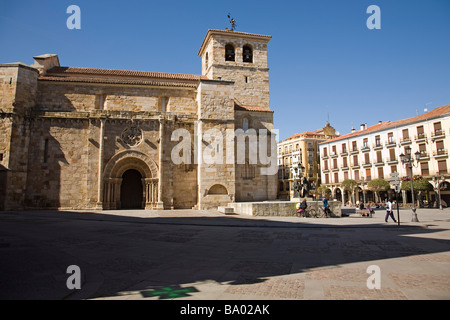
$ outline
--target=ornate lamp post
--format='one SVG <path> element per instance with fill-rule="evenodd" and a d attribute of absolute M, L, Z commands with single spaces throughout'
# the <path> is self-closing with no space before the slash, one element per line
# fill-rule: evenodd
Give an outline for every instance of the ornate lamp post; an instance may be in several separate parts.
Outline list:
<path fill-rule="evenodd" d="M 445 178 L 446 177 L 437 175 L 433 177 L 433 181 L 435 185 L 435 190 L 439 191 L 438 192 L 439 206 L 440 210 L 442 210 L 441 196 L 440 191 L 440 184 L 445 181 Z"/>
<path fill-rule="evenodd" d="M 294 199 L 296 195 L 296 190 L 297 192 L 299 197 L 300 197 L 299 190 L 300 181 L 302 176 L 303 170 L 304 172 L 305 167 L 303 167 L 299 161 L 294 161 L 291 168 L 292 175 L 293 179 L 294 193 Z"/>
<path fill-rule="evenodd" d="M 413 180 L 413 168 L 418 166 L 414 166 L 414 161 L 418 161 L 421 155 L 419 151 L 414 154 L 415 158 L 412 158 L 411 152 L 411 148 L 409 146 L 405 148 L 405 150 L 407 154 L 405 156 L 403 153 L 400 155 L 401 161 L 405 166 L 407 168 L 409 168 L 411 188 L 412 202 L 412 218 L 411 222 L 419 222 L 416 211 L 415 201 L 414 197 Z"/>

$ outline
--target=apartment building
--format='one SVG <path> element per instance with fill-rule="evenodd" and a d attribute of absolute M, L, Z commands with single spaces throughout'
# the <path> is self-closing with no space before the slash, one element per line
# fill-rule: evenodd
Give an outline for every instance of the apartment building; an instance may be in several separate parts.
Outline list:
<path fill-rule="evenodd" d="M 357 130 L 353 129 L 351 133 L 328 140 L 319 144 L 321 167 L 321 182 L 329 187 L 334 198 L 345 203 L 352 200 L 351 196 L 340 187 L 343 180 L 352 179 L 360 183 L 357 193 L 356 200 L 362 200 L 366 195 L 366 201 L 375 200 L 374 196 L 367 188 L 368 181 L 377 178 L 390 179 L 390 173 L 398 172 L 401 177 L 408 177 L 409 173 L 401 161 L 400 155 L 407 153 L 409 147 L 412 155 L 420 151 L 420 158 L 414 162 L 413 175 L 420 175 L 429 179 L 433 185 L 433 177 L 439 178 L 442 198 L 450 204 L 450 175 L 448 167 L 448 148 L 450 144 L 450 105 L 445 105 L 415 117 L 394 121 L 381 122 L 368 127 L 365 123 Z M 402 201 L 409 201 L 409 192 L 402 191 Z"/>
<path fill-rule="evenodd" d="M 278 176 L 278 199 L 292 199 L 294 196 L 293 184 L 295 179 L 294 172 L 294 167 L 302 168 L 301 176 L 306 177 L 311 184 L 319 185 L 320 181 L 320 160 L 318 144 L 336 136 L 336 131 L 327 121 L 326 126 L 313 132 L 304 132 L 293 135 L 278 143 L 278 163 L 279 167 Z"/>

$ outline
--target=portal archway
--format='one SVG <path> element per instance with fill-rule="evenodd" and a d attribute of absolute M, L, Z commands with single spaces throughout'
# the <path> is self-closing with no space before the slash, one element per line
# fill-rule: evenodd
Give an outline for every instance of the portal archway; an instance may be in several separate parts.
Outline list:
<path fill-rule="evenodd" d="M 110 159 L 105 167 L 103 178 L 103 196 L 102 201 L 104 209 L 137 209 L 141 208 L 150 209 L 155 208 L 158 201 L 158 189 L 159 185 L 158 176 L 158 167 L 154 161 L 147 155 L 137 151 L 125 151 L 114 156 Z"/>
<path fill-rule="evenodd" d="M 120 191 L 120 197 L 121 209 L 144 209 L 145 205 L 143 190 L 142 176 L 140 172 L 134 169 L 129 169 L 123 173 Z"/>

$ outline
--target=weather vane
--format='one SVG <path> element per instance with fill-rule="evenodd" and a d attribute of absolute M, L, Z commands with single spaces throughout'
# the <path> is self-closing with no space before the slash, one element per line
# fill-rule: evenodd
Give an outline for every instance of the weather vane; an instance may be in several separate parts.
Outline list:
<path fill-rule="evenodd" d="M 232 19 L 230 14 L 228 14 L 228 19 L 230 19 L 229 21 L 231 25 L 231 31 L 234 31 L 236 27 L 236 22 L 234 18 L 233 17 Z"/>

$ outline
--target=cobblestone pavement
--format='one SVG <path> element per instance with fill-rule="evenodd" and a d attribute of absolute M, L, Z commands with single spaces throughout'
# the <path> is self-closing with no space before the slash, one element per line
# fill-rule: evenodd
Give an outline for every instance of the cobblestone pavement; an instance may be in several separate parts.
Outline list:
<path fill-rule="evenodd" d="M 0 299 L 136 299 L 159 300 L 167 299 L 186 300 L 343 300 L 352 299 L 389 300 L 450 299 L 450 210 L 419 210 L 419 223 L 410 222 L 411 213 L 406 210 L 401 211 L 401 226 L 384 222 L 384 212 L 377 212 L 374 218 L 344 218 L 324 219 L 285 217 L 252 217 L 239 215 L 225 216 L 215 211 L 106 211 L 93 213 L 77 212 L 5 212 L 0 214 Z M 78 265 L 81 271 L 81 290 L 69 290 L 66 285 L 68 265 Z M 380 271 L 380 289 L 368 289 L 368 266 L 378 266 Z"/>

